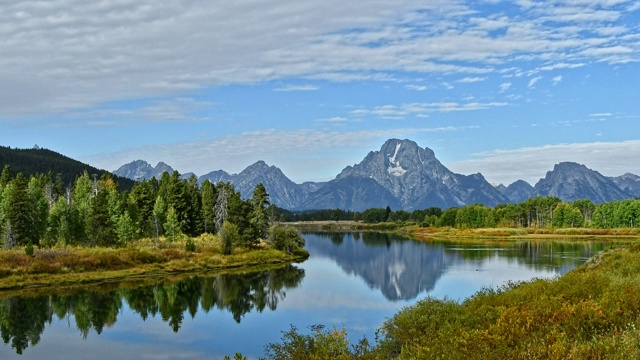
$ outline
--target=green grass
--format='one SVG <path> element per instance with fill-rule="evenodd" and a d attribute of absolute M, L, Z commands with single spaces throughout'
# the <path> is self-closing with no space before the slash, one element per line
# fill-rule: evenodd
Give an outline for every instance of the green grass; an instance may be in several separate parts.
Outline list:
<path fill-rule="evenodd" d="M 291 254 L 264 247 L 253 249 L 238 248 L 229 256 L 222 255 L 219 239 L 215 236 L 205 234 L 193 240 L 195 251 L 186 251 L 185 241 L 169 242 L 163 239 L 157 241 L 146 239 L 134 242 L 123 248 L 85 247 L 67 247 L 35 250 L 33 256 L 28 256 L 22 248 L 0 251 L 0 290 L 36 287 L 66 285 L 77 283 L 83 284 L 130 277 L 153 276 L 189 272 L 197 272 L 228 269 L 257 267 L 265 265 L 287 263 L 304 260 L 309 256 L 303 248 Z"/>

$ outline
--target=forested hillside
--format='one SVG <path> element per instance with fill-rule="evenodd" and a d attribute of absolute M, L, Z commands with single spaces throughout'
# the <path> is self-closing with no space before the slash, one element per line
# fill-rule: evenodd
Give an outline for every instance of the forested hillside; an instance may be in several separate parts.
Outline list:
<path fill-rule="evenodd" d="M 60 180 L 63 186 L 68 186 L 74 183 L 75 179 L 86 171 L 90 176 L 95 174 L 99 178 L 103 176 L 107 171 L 101 170 L 50 150 L 38 148 L 26 149 L 13 149 L 9 147 L 0 146 L 0 171 L 5 165 L 9 165 L 14 174 L 21 173 L 28 178 L 37 174 L 46 174 L 51 173 L 54 180 L 60 173 Z M 115 176 L 111 176 L 118 185 L 121 190 L 127 190 L 133 187 L 134 181 L 126 178 Z"/>

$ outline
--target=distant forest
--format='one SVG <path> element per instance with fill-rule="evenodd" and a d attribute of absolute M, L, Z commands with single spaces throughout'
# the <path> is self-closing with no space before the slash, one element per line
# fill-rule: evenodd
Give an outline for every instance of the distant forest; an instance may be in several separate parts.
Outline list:
<path fill-rule="evenodd" d="M 10 167 L 14 174 L 21 173 L 27 178 L 39 174 L 50 174 L 53 178 L 64 186 L 69 186 L 73 184 L 78 176 L 82 175 L 85 171 L 90 175 L 95 175 L 99 178 L 109 172 L 105 170 L 101 170 L 50 150 L 38 148 L 37 146 L 31 149 L 13 149 L 9 147 L 0 146 L 0 170 L 6 165 Z M 110 175 L 121 190 L 130 190 L 133 186 L 135 182 L 131 179 Z"/>
<path fill-rule="evenodd" d="M 299 221 L 308 221 L 347 220 L 371 223 L 391 222 L 396 223 L 414 223 L 426 227 L 452 227 L 464 229 L 483 228 L 579 228 L 583 227 L 603 229 L 618 228 L 631 228 L 640 226 L 640 199 L 621 200 L 597 205 L 587 199 L 565 202 L 557 197 L 551 196 L 542 197 L 538 196 L 517 204 L 500 204 L 493 208 L 479 204 L 443 210 L 436 207 L 409 212 L 402 210 L 393 211 L 389 207 L 368 209 L 363 212 L 344 211 L 340 209 L 308 211 L 298 213 L 280 210 L 283 220 L 292 222 Z"/>

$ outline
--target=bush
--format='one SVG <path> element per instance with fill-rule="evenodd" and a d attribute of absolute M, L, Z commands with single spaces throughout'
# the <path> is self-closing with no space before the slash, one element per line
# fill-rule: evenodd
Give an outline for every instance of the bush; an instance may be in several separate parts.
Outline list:
<path fill-rule="evenodd" d="M 290 255 L 295 249 L 303 247 L 305 243 L 304 239 L 296 228 L 286 228 L 278 226 L 272 226 L 269 232 L 268 241 L 271 246 L 278 250 L 284 251 Z"/>
<path fill-rule="evenodd" d="M 222 248 L 223 254 L 228 255 L 232 253 L 233 248 L 240 240 L 240 236 L 239 231 L 237 226 L 231 222 L 225 221 L 222 226 L 219 233 L 222 243 Z"/>
<path fill-rule="evenodd" d="M 192 238 L 188 238 L 185 244 L 185 250 L 188 252 L 195 252 L 196 250 L 196 246 L 193 239 Z"/>

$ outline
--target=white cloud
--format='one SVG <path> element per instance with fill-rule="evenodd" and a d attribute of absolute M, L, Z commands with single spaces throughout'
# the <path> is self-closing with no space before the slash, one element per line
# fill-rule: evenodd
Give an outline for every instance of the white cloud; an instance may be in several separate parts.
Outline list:
<path fill-rule="evenodd" d="M 480 172 L 491 182 L 502 183 L 506 185 L 520 179 L 528 182 L 532 185 L 545 176 L 546 172 L 552 170 L 554 165 L 560 162 L 568 161 L 580 163 L 607 176 L 618 176 L 628 172 L 640 174 L 640 166 L 628 161 L 628 154 L 640 153 L 640 140 L 630 140 L 632 141 L 612 142 L 578 143 L 551 145 L 513 149 L 496 150 L 473 154 L 471 159 L 451 164 L 447 164 L 452 170 L 465 174 Z"/>
<path fill-rule="evenodd" d="M 303 91 L 314 91 L 319 89 L 319 87 L 314 85 L 284 85 L 284 86 L 272 89 L 275 91 L 280 92 Z"/>
<path fill-rule="evenodd" d="M 558 76 L 552 78 L 552 81 L 553 85 L 557 85 L 559 83 L 563 80 L 563 76 L 562 75 L 558 75 Z"/>
<path fill-rule="evenodd" d="M 542 77 L 535 77 L 531 79 L 530 80 L 527 86 L 529 88 L 533 88 L 538 81 L 542 79 Z"/>
<path fill-rule="evenodd" d="M 264 1 L 252 0 L 215 4 L 202 0 L 179 2 L 167 0 L 126 0 L 115 2 L 90 2 L 79 0 L 48 0 L 46 4 L 26 1 L 8 2 L 0 14 L 0 81 L 0 118 L 57 113 L 100 106 L 124 99 L 158 98 L 226 84 L 253 84 L 270 80 L 324 79 L 331 81 L 355 81 L 362 79 L 387 81 L 403 74 L 474 75 L 462 78 L 461 82 L 474 82 L 486 79 L 480 75 L 511 68 L 522 59 L 532 66 L 524 71 L 571 68 L 596 61 L 620 64 L 639 60 L 636 28 L 622 23 L 623 5 L 633 10 L 636 3 L 625 1 L 555 1 L 551 6 L 540 2 L 518 1 L 521 11 L 508 15 L 482 15 L 481 4 L 467 1 L 374 0 L 363 7 L 360 2 L 337 0 Z M 316 90 L 316 84 L 284 86 L 275 90 L 288 91 Z M 494 35 L 492 30 L 503 30 L 504 34 Z"/>
<path fill-rule="evenodd" d="M 597 113 L 589 114 L 590 117 L 609 117 L 613 115 L 614 114 L 610 113 L 606 112 L 608 113 Z"/>
<path fill-rule="evenodd" d="M 424 85 L 420 85 L 410 84 L 409 85 L 405 85 L 405 87 L 407 90 L 420 91 L 424 91 L 428 89 L 428 87 Z"/>
<path fill-rule="evenodd" d="M 482 77 L 465 77 L 465 78 L 458 80 L 455 82 L 464 83 L 470 83 L 481 82 L 486 80 L 486 78 Z"/>
<path fill-rule="evenodd" d="M 331 118 L 327 118 L 315 120 L 318 122 L 335 123 L 344 123 L 348 121 L 348 119 L 343 117 L 333 117 Z"/>
<path fill-rule="evenodd" d="M 506 83 L 502 83 L 500 86 L 500 93 L 502 93 L 508 90 L 512 85 L 513 84 L 508 82 Z"/>
<path fill-rule="evenodd" d="M 389 104 L 375 107 L 371 109 L 358 109 L 350 112 L 351 115 L 356 116 L 373 115 L 385 119 L 402 119 L 409 115 L 425 115 L 429 113 L 445 113 L 483 110 L 500 107 L 508 106 L 508 103 L 500 102 L 489 102 L 485 103 L 479 102 L 467 102 L 463 103 L 455 102 L 439 102 L 427 103 L 418 102 L 414 103 L 409 103 L 398 105 Z"/>

